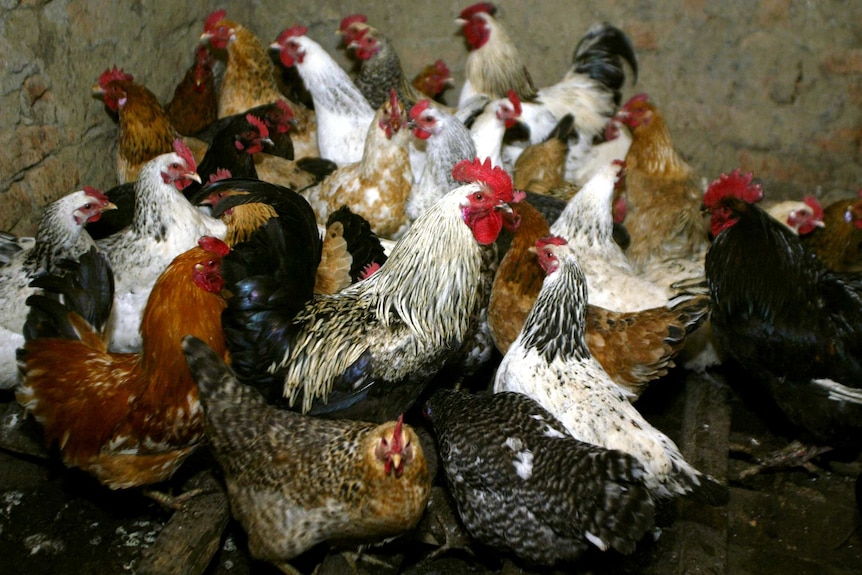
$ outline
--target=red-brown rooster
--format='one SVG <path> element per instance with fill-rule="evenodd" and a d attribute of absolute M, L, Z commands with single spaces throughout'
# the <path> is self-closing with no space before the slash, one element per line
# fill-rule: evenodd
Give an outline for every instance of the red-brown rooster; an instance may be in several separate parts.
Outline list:
<path fill-rule="evenodd" d="M 240 243 L 226 260 L 227 287 L 234 293 L 224 317 L 233 364 L 241 379 L 262 389 L 268 400 L 292 404 L 304 411 L 377 421 L 391 419 L 409 407 L 434 374 L 454 357 L 461 358 L 462 347 L 472 348 L 471 337 L 488 296 L 483 297 L 485 256 L 504 225 L 504 215 L 514 197 L 510 178 L 500 169 L 491 169 L 489 164 L 462 162 L 453 170 L 456 180 L 472 182 L 453 189 L 420 217 L 394 247 L 385 264 L 370 277 L 330 296 L 316 296 L 296 313 L 294 300 L 284 291 L 281 305 L 271 291 L 282 293 L 274 277 L 293 277 L 276 244 L 268 258 L 258 244 L 248 257 Z M 254 269 L 248 276 L 228 277 L 228 264 L 251 268 L 244 260 L 258 257 L 275 269 L 270 276 L 252 277 L 267 270 Z"/>
<path fill-rule="evenodd" d="M 153 287 L 140 327 L 144 347 L 139 354 L 109 353 L 103 329 L 112 303 L 113 287 L 111 271 L 106 259 L 93 249 L 70 278 L 48 275 L 33 284 L 65 297 L 65 305 L 48 296 L 32 296 L 27 300 L 32 309 L 27 321 L 27 341 L 21 359 L 23 381 L 17 400 L 44 425 L 47 445 L 57 443 L 66 466 L 83 468 L 112 490 L 159 483 L 171 477 L 184 460 L 203 440 L 203 419 L 196 386 L 181 349 L 181 339 L 187 333 L 203 339 L 223 358 L 226 351 L 220 318 L 226 303 L 220 294 L 223 284 L 220 272 L 221 259 L 229 248 L 217 238 L 203 237 L 200 245 L 176 257 Z"/>
<path fill-rule="evenodd" d="M 198 44 L 195 51 L 195 60 L 193 64 L 186 72 L 182 80 L 177 84 L 172 98 L 164 107 L 172 125 L 183 136 L 193 136 L 217 120 L 217 98 L 213 68 L 214 59 L 206 47 Z"/>
<path fill-rule="evenodd" d="M 712 321 L 714 332 L 723 349 L 752 375 L 754 385 L 767 392 L 791 422 L 809 434 L 815 440 L 830 446 L 858 448 L 862 445 L 862 279 L 859 274 L 831 271 L 805 248 L 798 237 L 754 204 L 764 197 L 761 187 L 752 183 L 752 175 L 737 170 L 714 181 L 704 195 L 704 204 L 711 214 L 711 229 L 714 239 L 706 257 L 705 269 L 713 304 Z"/>

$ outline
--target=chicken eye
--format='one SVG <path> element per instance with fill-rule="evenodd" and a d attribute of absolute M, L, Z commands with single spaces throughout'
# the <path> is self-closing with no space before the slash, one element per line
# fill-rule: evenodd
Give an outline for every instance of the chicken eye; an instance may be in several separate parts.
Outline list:
<path fill-rule="evenodd" d="M 483 201 L 485 198 L 484 194 L 481 192 L 476 192 L 474 195 L 474 199 L 477 201 Z"/>
<path fill-rule="evenodd" d="M 209 260 L 208 265 L 209 267 L 213 267 L 216 266 L 217 263 L 216 260 Z"/>
<path fill-rule="evenodd" d="M 87 210 L 91 209 L 92 205 L 91 203 L 86 203 L 83 207 L 82 209 Z"/>
<path fill-rule="evenodd" d="M 175 162 L 170 165 L 170 167 L 171 169 L 178 170 L 180 169 L 180 164 Z"/>

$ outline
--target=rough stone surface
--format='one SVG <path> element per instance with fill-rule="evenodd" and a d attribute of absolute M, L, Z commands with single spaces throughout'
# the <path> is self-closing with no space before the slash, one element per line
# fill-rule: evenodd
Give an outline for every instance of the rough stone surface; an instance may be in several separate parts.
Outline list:
<path fill-rule="evenodd" d="M 576 43 L 592 23 L 606 19 L 630 33 L 641 65 L 639 83 L 625 87 L 625 97 L 645 90 L 665 113 L 677 146 L 707 180 L 736 167 L 752 171 L 765 182 L 768 196 L 778 199 L 819 192 L 824 200 L 851 195 L 862 185 L 862 43 L 858 25 L 862 7 L 847 1 L 794 2 L 779 0 L 713 2 L 682 0 L 657 3 L 634 0 L 546 0 L 540 3 L 499 0 L 499 17 L 519 47 L 537 85 L 549 85 L 563 76 Z M 115 3 L 92 0 L 1 0 L 0 9 L 0 195 L 6 207 L 0 215 L 0 229 L 22 234 L 33 233 L 41 205 L 86 184 L 106 188 L 116 184 L 113 167 L 117 127 L 90 91 L 98 76 L 107 66 L 122 66 L 165 102 L 190 62 L 207 13 L 224 6 L 231 17 L 251 27 L 267 43 L 286 27 L 300 23 L 344 65 L 349 65 L 334 33 L 342 16 L 361 11 L 393 40 L 408 75 L 440 57 L 448 63 L 458 84 L 447 95 L 454 102 L 463 79 L 466 49 L 452 19 L 470 2 L 350 2 L 342 0 L 238 1 L 143 0 Z"/>

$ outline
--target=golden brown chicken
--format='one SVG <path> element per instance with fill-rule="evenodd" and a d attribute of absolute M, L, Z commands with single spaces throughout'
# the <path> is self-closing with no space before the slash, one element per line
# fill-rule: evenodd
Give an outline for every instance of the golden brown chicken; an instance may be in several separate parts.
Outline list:
<path fill-rule="evenodd" d="M 626 255 L 634 265 L 641 269 L 650 262 L 671 259 L 693 258 L 702 259 L 708 246 L 708 224 L 701 210 L 703 193 L 694 170 L 674 148 L 669 129 L 662 114 L 645 94 L 638 94 L 630 99 L 620 110 L 617 117 L 632 130 L 632 141 L 625 159 L 626 172 L 625 195 L 627 210 L 625 224 L 632 240 Z"/>
<path fill-rule="evenodd" d="M 319 156 L 317 141 L 315 115 L 313 111 L 300 104 L 289 101 L 279 90 L 275 77 L 274 65 L 260 39 L 248 28 L 234 21 L 227 19 L 225 10 L 218 10 L 211 13 L 206 19 L 201 41 L 206 42 L 215 50 L 227 50 L 227 63 L 219 89 L 218 114 L 219 118 L 241 113 L 257 106 L 283 100 L 289 105 L 297 122 L 297 126 L 291 133 L 295 158 Z"/>
<path fill-rule="evenodd" d="M 518 156 L 514 166 L 513 179 L 515 188 L 542 194 L 552 195 L 568 201 L 576 189 L 566 183 L 565 178 L 566 157 L 569 151 L 568 139 L 574 135 L 574 119 L 571 114 L 567 114 L 560 120 L 555 128 L 543 142 L 529 146 Z"/>
<path fill-rule="evenodd" d="M 22 367 L 23 383 L 17 394 L 18 401 L 44 425 L 46 444 L 57 443 L 65 465 L 84 469 L 112 490 L 147 485 L 167 480 L 203 441 L 203 420 L 196 387 L 180 347 L 182 336 L 192 334 L 203 339 L 224 358 L 226 350 L 220 318 L 226 304 L 222 296 L 221 258 L 229 251 L 225 244 L 214 237 L 204 237 L 198 246 L 176 257 L 154 285 L 141 324 L 143 347 L 141 353 L 109 353 L 102 329 L 110 311 L 113 294 L 112 275 L 106 259 L 94 249 L 85 256 L 73 277 L 48 276 L 39 281 L 39 287 L 64 295 L 65 305 L 47 296 L 31 296 Z"/>
<path fill-rule="evenodd" d="M 174 129 L 167 114 L 154 94 L 144 86 L 134 81 L 133 76 L 115 67 L 102 73 L 93 89 L 94 96 L 101 97 L 110 111 L 117 114 L 119 119 L 119 129 L 117 153 L 117 176 L 119 183 L 134 182 L 142 166 L 159 155 L 172 152 L 174 139 L 180 138 L 191 150 L 197 162 L 201 161 L 206 151 L 206 144 L 193 138 L 183 137 Z"/>
<path fill-rule="evenodd" d="M 253 557 L 273 563 L 286 572 L 296 572 L 287 562 L 324 541 L 363 543 L 375 542 L 407 532 L 417 524 L 423 513 L 430 494 L 431 480 L 422 446 L 416 433 L 400 419 L 381 424 L 317 418 L 275 408 L 267 404 L 257 391 L 239 382 L 219 356 L 200 340 L 190 337 L 185 339 L 183 345 L 190 367 L 199 386 L 210 446 L 223 470 L 232 512 L 248 534 L 248 548 Z"/>

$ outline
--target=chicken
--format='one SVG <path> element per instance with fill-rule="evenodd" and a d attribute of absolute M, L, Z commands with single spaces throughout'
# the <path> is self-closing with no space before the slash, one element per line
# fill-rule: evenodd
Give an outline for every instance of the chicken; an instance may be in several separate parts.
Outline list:
<path fill-rule="evenodd" d="M 207 43 L 215 50 L 227 50 L 227 61 L 218 96 L 218 117 L 222 118 L 235 114 L 246 113 L 252 108 L 281 100 L 288 104 L 297 123 L 292 135 L 295 158 L 320 156 L 317 140 L 317 129 L 314 111 L 289 100 L 279 91 L 274 74 L 274 65 L 260 39 L 249 28 L 226 18 L 226 10 L 218 10 L 211 13 L 205 21 L 201 42 Z"/>
<path fill-rule="evenodd" d="M 579 42 L 575 50 L 572 67 L 558 83 L 536 90 L 520 58 L 517 46 L 512 42 L 501 23 L 494 18 L 496 8 L 490 2 L 480 2 L 465 9 L 457 20 L 471 49 L 466 62 L 465 80 L 459 101 L 460 109 L 477 94 L 484 94 L 492 98 L 503 98 L 509 89 L 514 90 L 522 101 L 524 123 L 530 126 L 530 145 L 544 141 L 559 120 L 570 112 L 574 117 L 579 140 L 570 148 L 567 160 L 566 179 L 571 181 L 596 140 L 600 141 L 606 125 L 617 110 L 621 97 L 620 91 L 625 79 L 623 59 L 631 66 L 634 82 L 637 77 L 637 62 L 631 42 L 624 32 L 608 23 L 594 24 Z M 523 147 L 509 146 L 505 154 L 513 164 Z"/>
<path fill-rule="evenodd" d="M 399 100 L 409 108 L 426 97 L 409 82 L 404 75 L 398 55 L 390 40 L 375 28 L 367 24 L 367 17 L 361 14 L 354 14 L 341 20 L 339 32 L 343 34 L 343 39 L 346 49 L 351 50 L 359 62 L 359 68 L 354 81 L 357 87 L 372 108 L 377 109 L 389 99 L 389 90 L 394 89 Z"/>
<path fill-rule="evenodd" d="M 306 36 L 307 29 L 302 26 L 295 26 L 283 31 L 270 47 L 279 51 L 281 62 L 286 67 L 295 67 L 312 97 L 317 120 L 317 134 L 320 156 L 330 160 L 341 166 L 360 161 L 363 154 L 365 138 L 376 111 L 374 110 L 347 74 L 322 46 Z"/>
<path fill-rule="evenodd" d="M 828 205 L 823 211 L 822 221 L 823 225 L 812 230 L 809 234 L 801 235 L 801 240 L 806 249 L 815 253 L 825 266 L 835 271 L 848 272 L 855 272 L 862 271 L 862 190 L 858 197 L 839 200 Z"/>
<path fill-rule="evenodd" d="M 673 146 L 669 129 L 662 114 L 645 94 L 638 94 L 630 99 L 621 109 L 618 118 L 632 130 L 632 141 L 625 159 L 626 166 L 625 197 L 627 208 L 625 223 L 631 237 L 631 244 L 626 254 L 636 270 L 643 270 L 650 261 L 661 262 L 668 259 L 693 259 L 701 261 L 708 246 L 707 224 L 701 211 L 703 193 L 694 170 L 680 155 Z"/>
<path fill-rule="evenodd" d="M 220 293 L 223 286 L 219 264 L 229 248 L 217 238 L 203 237 L 197 246 L 176 257 L 154 284 L 140 327 L 144 343 L 141 353 L 109 353 L 102 329 L 112 302 L 111 270 L 106 259 L 92 248 L 81 260 L 71 279 L 49 275 L 36 281 L 41 288 L 64 295 L 65 305 L 47 296 L 30 296 L 27 340 L 21 359 L 23 382 L 16 399 L 44 425 L 47 445 L 57 443 L 65 465 L 83 469 L 112 490 L 144 486 L 168 480 L 191 453 L 203 443 L 204 435 L 203 419 L 196 386 L 181 350 L 181 338 L 186 333 L 205 340 L 223 358 L 226 350 L 219 316 L 226 304 Z"/>
<path fill-rule="evenodd" d="M 195 52 L 195 62 L 186 72 L 183 78 L 176 87 L 172 99 L 163 107 L 174 129 L 183 136 L 193 136 L 217 120 L 217 98 L 213 68 L 215 60 L 205 46 L 197 45 Z"/>
<path fill-rule="evenodd" d="M 573 137 L 577 137 L 574 127 L 574 117 L 570 114 L 566 114 L 543 142 L 529 146 L 518 156 L 513 168 L 514 188 L 521 190 L 527 190 L 536 193 L 556 195 L 555 191 L 566 185 L 565 178 L 565 163 L 569 148 L 568 141 Z M 569 196 L 561 199 L 569 200 Z"/>
<path fill-rule="evenodd" d="M 573 173 L 567 170 L 566 176 L 576 187 L 582 187 L 599 169 L 617 160 L 624 162 L 632 141 L 632 135 L 630 130 L 616 115 L 610 119 L 605 127 L 603 141 L 594 144 L 580 162 L 578 167 Z M 615 219 L 618 223 L 622 223 L 622 216 L 619 220 Z"/>
<path fill-rule="evenodd" d="M 433 204 L 455 186 L 451 171 L 458 162 L 476 157 L 475 145 L 466 126 L 454 116 L 443 110 L 432 106 L 429 100 L 420 100 L 409 112 L 411 128 L 415 137 L 427 141 L 422 170 L 416 170 L 416 163 L 411 163 L 414 176 L 414 183 L 406 208 L 407 217 L 413 222 Z"/>
<path fill-rule="evenodd" d="M 194 247 L 201 236 L 214 236 L 222 240 L 226 233 L 225 223 L 208 216 L 194 206 L 183 196 L 182 191 L 191 182 L 201 180 L 196 172 L 196 165 L 189 149 L 177 139 L 174 143 L 175 152 L 158 156 L 143 166 L 135 185 L 135 209 L 132 224 L 120 232 L 98 241 L 98 246 L 110 259 L 116 285 L 115 298 L 107 330 L 112 351 L 137 351 L 141 344 L 140 324 L 143 312 L 153 285 L 159 275 L 176 256 Z"/>
<path fill-rule="evenodd" d="M 550 566 L 574 561 L 592 545 L 604 551 L 611 548 L 631 554 L 636 544 L 653 525 L 654 503 L 643 483 L 644 471 L 642 464 L 626 453 L 600 448 L 574 439 L 552 415 L 529 397 L 519 393 L 505 393 L 474 395 L 448 390 L 438 390 L 428 401 L 425 412 L 433 424 L 448 486 L 455 499 L 460 517 L 471 536 L 496 550 L 509 551 L 530 562 Z"/>
<path fill-rule="evenodd" d="M 432 64 L 427 65 L 415 76 L 411 82 L 414 88 L 426 97 L 439 103 L 443 104 L 443 93 L 455 84 L 448 67 L 443 60 L 439 59 Z"/>
<path fill-rule="evenodd" d="M 320 413 L 373 421 L 386 421 L 408 409 L 435 373 L 474 345 L 470 337 L 487 302 L 480 294 L 484 281 L 485 254 L 501 231 L 508 202 L 514 199 L 509 177 L 501 170 L 467 160 L 454 168 L 456 180 L 472 182 L 453 190 L 431 207 L 397 242 L 385 264 L 368 278 L 332 295 L 314 297 L 297 311 L 296 290 L 284 293 L 284 303 L 274 302 L 270 291 L 282 287 L 275 277 L 296 278 L 277 248 L 255 250 L 273 273 L 269 277 L 239 274 L 228 279 L 228 288 L 234 293 L 224 317 L 234 367 L 240 379 L 261 389 L 268 401 L 299 407 L 303 412 Z M 237 246 L 227 261 L 249 270 L 255 266 L 244 261 L 243 244 Z M 284 243 L 278 237 L 271 237 L 269 244 Z"/>
<path fill-rule="evenodd" d="M 752 376 L 751 385 L 766 392 L 791 421 L 816 441 L 830 446 L 859 448 L 862 444 L 862 287 L 859 274 L 831 271 L 803 247 L 800 238 L 770 217 L 756 203 L 764 197 L 760 185 L 752 184 L 752 174 L 744 175 L 737 170 L 714 180 L 704 196 L 704 204 L 711 214 L 710 225 L 714 240 L 706 256 L 706 275 L 713 304 L 712 325 L 720 346 Z"/>
<path fill-rule="evenodd" d="M 459 99 L 458 108 L 462 107 L 469 99 L 478 94 L 483 94 L 495 99 L 506 97 L 509 90 L 514 90 L 521 100 L 531 100 L 536 96 L 537 91 L 514 43 L 510 40 L 507 31 L 495 19 L 496 8 L 491 2 L 480 2 L 463 9 L 455 22 L 460 26 L 470 51 L 465 66 L 465 79 Z"/>
<path fill-rule="evenodd" d="M 119 119 L 119 131 L 116 161 L 117 178 L 120 184 L 135 181 L 143 165 L 159 155 L 171 152 L 173 143 L 180 135 L 173 127 L 167 114 L 154 94 L 144 86 L 135 82 L 133 76 L 114 66 L 102 73 L 93 89 L 94 96 L 100 97 L 111 112 L 117 114 Z M 184 140 L 191 147 L 198 158 L 203 157 L 206 145 L 189 138 Z"/>
<path fill-rule="evenodd" d="M 254 156 L 273 143 L 269 138 L 269 128 L 261 119 L 251 114 L 236 117 L 216 134 L 198 168 L 198 174 L 202 182 L 207 181 L 220 170 L 227 170 L 233 178 L 258 178 Z M 191 183 L 182 190 L 189 199 L 199 192 L 203 183 Z"/>
<path fill-rule="evenodd" d="M 413 176 L 409 154 L 410 130 L 406 128 L 407 116 L 393 88 L 390 92 L 390 99 L 378 109 L 368 129 L 363 155 L 360 162 L 342 166 L 325 178 L 322 182 L 304 190 L 303 194 L 314 209 L 318 223 L 323 224 L 331 213 L 345 205 L 368 221 L 376 235 L 389 239 L 396 239 L 405 233 L 409 223 L 404 210 L 413 185 Z"/>
<path fill-rule="evenodd" d="M 675 364 L 674 359 L 686 343 L 688 335 L 701 326 L 708 316 L 709 295 L 699 294 L 680 299 L 671 307 L 662 306 L 635 312 L 615 312 L 593 305 L 587 305 L 585 320 L 585 339 L 587 347 L 612 380 L 630 393 L 632 401 L 637 398 L 649 382 L 665 375 Z M 488 312 L 490 330 L 495 344 L 504 355 L 520 332 L 542 286 L 544 275 L 535 262 L 534 247 L 537 240 L 550 234 L 549 226 L 539 212 L 527 201 L 512 205 L 519 218 L 519 224 L 510 247 L 501 261 L 494 280 Z"/>
<path fill-rule="evenodd" d="M 101 191 L 86 185 L 83 190 L 72 192 L 46 206 L 40 218 L 35 238 L 32 243 L 19 248 L 0 269 L 0 389 L 12 388 L 20 382 L 15 357 L 16 350 L 24 343 L 23 329 L 27 315 L 26 298 L 38 290 L 29 286 L 32 280 L 44 274 L 58 272 L 57 263 L 64 258 L 76 259 L 96 244 L 84 229 L 85 224 L 98 220 L 104 211 L 116 208 Z"/>
<path fill-rule="evenodd" d="M 248 534 L 248 546 L 252 557 L 272 563 L 289 573 L 296 571 L 287 562 L 321 542 L 366 544 L 397 536 L 410 530 L 419 522 L 430 496 L 431 478 L 419 436 L 400 418 L 380 424 L 315 418 L 269 406 L 255 390 L 240 383 L 220 357 L 199 340 L 189 336 L 182 344 L 190 367 L 199 386 L 210 447 L 223 470 L 232 513 Z"/>
<path fill-rule="evenodd" d="M 802 201 L 794 200 L 786 200 L 762 205 L 763 209 L 771 216 L 788 227 L 792 231 L 798 235 L 804 236 L 813 232 L 816 228 L 824 226 L 823 219 L 824 211 L 819 201 L 813 196 L 806 196 Z"/>
<path fill-rule="evenodd" d="M 506 130 L 516 125 L 520 119 L 522 110 L 520 101 L 515 91 L 510 91 L 507 97 L 488 102 L 483 111 L 476 116 L 470 127 L 470 132 L 476 147 L 476 156 L 482 159 L 490 157 L 492 166 L 504 167 L 502 155 L 503 140 Z"/>
<path fill-rule="evenodd" d="M 627 256 L 613 239 L 612 199 L 617 180 L 622 177 L 623 166 L 614 162 L 598 172 L 568 203 L 560 216 L 551 227 L 551 233 L 565 238 L 576 255 L 589 284 L 590 304 L 617 311 L 635 311 L 667 305 L 675 293 L 670 286 L 670 281 L 665 285 L 656 284 L 636 273 Z"/>
<path fill-rule="evenodd" d="M 386 259 L 383 248 L 367 221 L 352 212 L 345 206 L 329 215 L 322 243 L 313 234 L 316 227 L 314 215 L 306 200 L 291 190 L 265 182 L 250 180 L 229 179 L 205 187 L 203 191 L 210 195 L 200 203 L 212 205 L 212 215 L 223 220 L 228 228 L 226 243 L 232 247 L 238 243 L 250 239 L 252 234 L 274 217 L 283 217 L 293 226 L 300 229 L 312 250 L 312 259 L 317 259 L 314 293 L 334 293 L 364 277 L 367 268 L 382 265 Z"/>
<path fill-rule="evenodd" d="M 585 322 L 588 293 L 586 280 L 573 250 L 557 235 L 537 241 L 536 248 L 540 265 L 547 275 L 535 304 L 526 319 L 523 329 L 500 363 L 494 382 L 494 392 L 513 391 L 528 395 L 553 414 L 575 439 L 594 445 L 629 453 L 645 467 L 644 483 L 655 498 L 666 498 L 688 494 L 714 504 L 727 500 L 727 490 L 689 465 L 671 439 L 648 423 L 629 401 L 626 391 L 616 385 L 589 351 L 585 341 Z"/>

